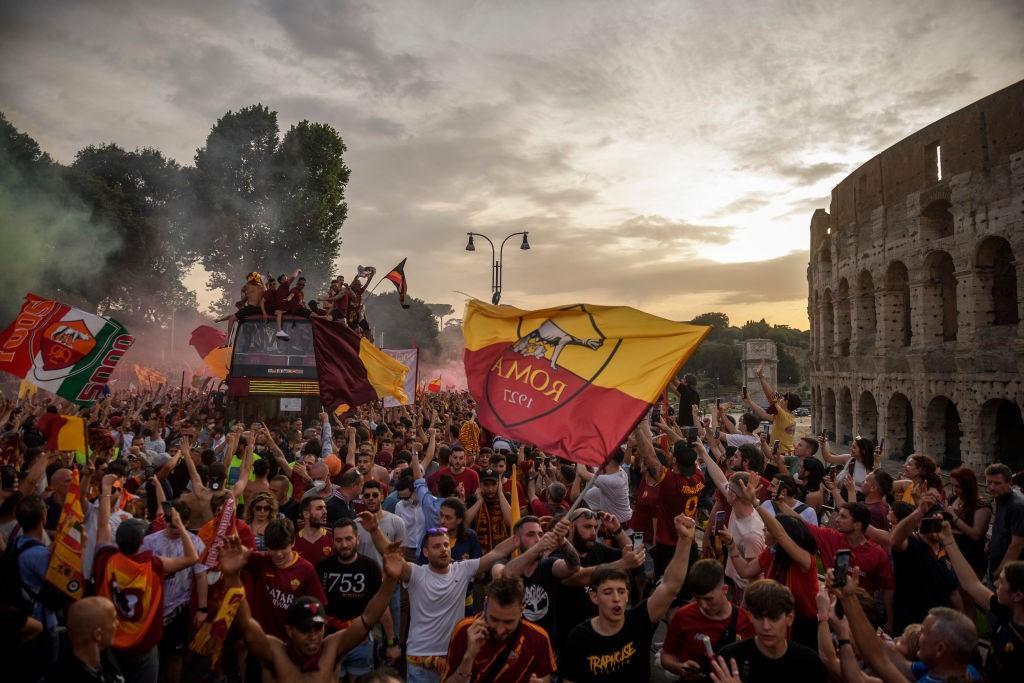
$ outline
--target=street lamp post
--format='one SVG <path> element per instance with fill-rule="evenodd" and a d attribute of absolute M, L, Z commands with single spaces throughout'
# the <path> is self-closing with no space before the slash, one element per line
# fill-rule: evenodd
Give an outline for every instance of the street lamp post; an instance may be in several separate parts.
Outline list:
<path fill-rule="evenodd" d="M 523 231 L 519 232 L 515 232 L 505 237 L 496 253 L 493 242 L 484 234 L 473 232 L 468 232 L 468 242 L 465 249 L 468 251 L 475 251 L 474 236 L 480 237 L 486 240 L 490 246 L 492 251 L 492 304 L 496 305 L 500 302 L 502 282 L 502 267 L 503 249 L 507 241 L 511 238 L 518 235 L 522 235 L 523 237 L 520 247 L 521 250 L 529 250 L 530 246 L 528 240 L 528 232 Z"/>

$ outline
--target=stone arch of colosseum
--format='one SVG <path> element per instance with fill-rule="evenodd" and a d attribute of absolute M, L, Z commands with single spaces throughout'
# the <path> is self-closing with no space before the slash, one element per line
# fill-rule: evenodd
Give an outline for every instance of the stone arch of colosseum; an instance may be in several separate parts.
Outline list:
<path fill-rule="evenodd" d="M 925 127 L 863 164 L 833 189 L 829 211 L 819 210 L 812 215 L 808 308 L 812 329 L 811 369 L 813 430 L 825 430 L 844 447 L 855 435 L 884 440 L 887 456 L 900 459 L 913 452 L 929 453 L 946 468 L 965 463 L 977 468 L 1001 460 L 1016 468 L 1024 467 L 1024 388 L 1020 379 L 1024 364 L 1024 185 L 1024 84 L 1023 80 Z"/>

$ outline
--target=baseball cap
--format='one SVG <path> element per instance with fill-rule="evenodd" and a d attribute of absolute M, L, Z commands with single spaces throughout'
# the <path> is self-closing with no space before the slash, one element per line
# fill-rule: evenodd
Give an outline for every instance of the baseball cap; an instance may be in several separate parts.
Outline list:
<path fill-rule="evenodd" d="M 310 596 L 303 596 L 294 600 L 286 612 L 286 624 L 301 631 L 307 632 L 312 630 L 318 625 L 326 625 L 326 614 L 323 604 L 317 599 Z"/>
<path fill-rule="evenodd" d="M 480 481 L 486 481 L 490 480 L 493 481 L 498 481 L 500 478 L 500 476 L 496 470 L 489 468 L 482 471 L 480 475 Z"/>

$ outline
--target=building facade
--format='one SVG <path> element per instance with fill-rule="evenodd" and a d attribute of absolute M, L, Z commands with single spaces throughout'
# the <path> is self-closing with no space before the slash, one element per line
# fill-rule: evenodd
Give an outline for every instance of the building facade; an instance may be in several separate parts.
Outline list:
<path fill-rule="evenodd" d="M 913 452 L 928 454 L 946 468 L 963 462 L 979 469 L 997 460 L 1018 469 L 1024 466 L 1024 388 L 1021 381 L 1024 363 L 1024 84 L 1023 80 L 935 122 L 875 156 L 832 189 L 830 211 L 816 210 L 811 220 L 808 313 L 812 328 L 811 373 L 814 431 L 826 430 L 842 445 L 858 435 L 883 440 L 887 456 L 900 459 Z"/>

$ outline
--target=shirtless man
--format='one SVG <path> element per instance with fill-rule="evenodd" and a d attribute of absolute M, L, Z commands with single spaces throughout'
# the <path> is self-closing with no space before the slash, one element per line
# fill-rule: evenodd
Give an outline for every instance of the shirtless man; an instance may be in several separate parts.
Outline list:
<path fill-rule="evenodd" d="M 215 322 L 229 321 L 229 323 L 225 345 L 228 343 L 236 321 L 259 314 L 265 319 L 269 316 L 266 307 L 266 291 L 262 282 L 262 276 L 257 272 L 252 272 L 247 276 L 246 285 L 242 288 L 244 304 L 234 315 L 221 318 Z"/>
<path fill-rule="evenodd" d="M 236 622 L 249 651 L 271 670 L 279 683 L 325 683 L 337 681 L 335 671 L 339 662 L 348 652 L 361 643 L 386 610 L 398 579 L 405 565 L 397 544 L 391 544 L 384 555 L 384 576 L 380 587 L 367 605 L 362 615 L 345 629 L 325 637 L 326 613 L 324 607 L 317 599 L 306 596 L 296 599 L 286 612 L 286 630 L 290 643 L 266 634 L 260 624 L 252 618 L 246 599 L 241 601 Z M 226 586 L 239 588 L 242 584 L 239 573 L 248 560 L 249 550 L 241 546 L 236 535 L 227 540 L 219 556 Z"/>
<path fill-rule="evenodd" d="M 188 506 L 191 514 L 189 520 L 192 531 L 200 528 L 213 517 L 211 502 L 213 495 L 219 491 L 224 482 L 220 479 L 209 486 L 204 483 L 199 474 L 191 452 L 191 443 L 188 437 L 182 437 L 180 444 L 181 451 L 185 454 L 184 461 L 189 472 L 192 488 L 191 492 L 182 493 L 179 499 Z M 236 497 L 243 495 L 252 463 L 251 448 L 247 448 L 248 456 L 243 462 L 241 472 L 245 475 L 240 477 L 232 489 L 232 495 Z M 242 434 L 234 429 L 227 437 L 226 452 L 233 454 Z M 251 433 L 246 432 L 251 440 L 247 443 L 252 443 Z M 222 471 L 224 466 L 218 464 Z"/>
<path fill-rule="evenodd" d="M 359 328 L 360 324 L 364 317 L 364 310 L 362 297 L 367 288 L 369 283 L 374 277 L 376 272 L 375 268 L 371 266 L 365 267 L 360 267 L 349 288 L 348 313 L 346 317 L 349 327 L 355 330 Z M 365 282 L 360 280 L 365 277 Z"/>

